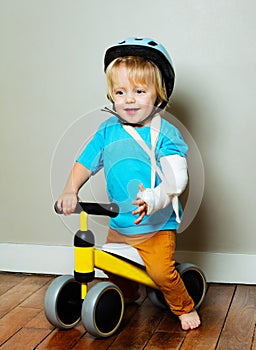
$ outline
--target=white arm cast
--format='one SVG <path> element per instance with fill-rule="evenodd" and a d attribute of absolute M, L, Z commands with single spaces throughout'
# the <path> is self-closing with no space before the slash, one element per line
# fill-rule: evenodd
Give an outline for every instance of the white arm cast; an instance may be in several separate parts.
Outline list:
<path fill-rule="evenodd" d="M 157 211 L 164 208 L 172 201 L 176 208 L 174 208 L 177 218 L 177 222 L 179 219 L 177 213 L 178 210 L 177 205 L 178 205 L 177 198 L 184 190 L 187 184 L 188 179 L 187 168 L 187 163 L 186 158 L 182 157 L 178 155 L 169 155 L 171 156 L 162 157 L 160 160 L 162 171 L 166 181 L 161 182 L 158 186 L 153 189 L 148 188 L 144 191 L 139 191 L 136 197 L 145 201 L 147 205 L 147 215 L 151 215 Z"/>

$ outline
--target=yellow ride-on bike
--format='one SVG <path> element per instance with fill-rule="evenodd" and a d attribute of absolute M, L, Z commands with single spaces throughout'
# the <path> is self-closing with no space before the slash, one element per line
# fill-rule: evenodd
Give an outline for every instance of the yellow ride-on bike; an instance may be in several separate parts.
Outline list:
<path fill-rule="evenodd" d="M 168 307 L 161 292 L 145 270 L 144 264 L 136 249 L 126 244 L 104 244 L 101 248 L 96 248 L 93 232 L 87 229 L 88 215 L 106 215 L 112 217 L 118 216 L 119 207 L 115 204 L 84 203 L 80 201 L 74 213 L 80 214 L 80 229 L 74 237 L 74 254 L 75 260 L 74 275 L 66 275 L 57 277 L 49 286 L 45 296 L 44 305 L 45 314 L 50 323 L 60 329 L 70 329 L 76 326 L 81 320 L 87 331 L 95 337 L 109 337 L 120 327 L 124 312 L 124 300 L 122 292 L 119 287 L 108 281 L 95 283 L 88 291 L 88 284 L 95 279 L 95 268 L 138 282 L 146 286 L 148 297 L 154 304 L 162 308 Z M 204 273 L 198 266 L 188 263 L 178 263 L 176 267 L 182 278 L 189 293 L 194 300 L 196 310 L 202 304 L 206 291 L 206 279 Z M 55 211 L 60 214 L 55 204 Z"/>

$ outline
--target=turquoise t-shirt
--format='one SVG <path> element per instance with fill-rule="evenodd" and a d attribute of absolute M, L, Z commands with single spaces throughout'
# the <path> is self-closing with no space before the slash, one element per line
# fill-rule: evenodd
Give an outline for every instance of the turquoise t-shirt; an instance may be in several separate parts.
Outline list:
<path fill-rule="evenodd" d="M 143 184 L 145 188 L 151 188 L 151 165 L 149 156 L 125 130 L 117 117 L 112 117 L 101 124 L 94 136 L 77 159 L 77 161 L 89 169 L 93 175 L 103 168 L 105 173 L 107 192 L 109 201 L 117 203 L 120 209 L 119 215 L 115 218 L 110 218 L 110 227 L 118 231 L 123 234 L 139 234 L 148 233 L 160 230 L 177 229 L 178 225 L 176 221 L 176 217 L 171 204 L 165 208 L 158 211 L 150 216 L 145 216 L 142 222 L 138 225 L 133 224 L 136 218 L 131 212 L 137 208 L 132 203 L 136 198 L 139 189 L 139 185 Z M 161 127 L 156 148 L 156 156 L 157 166 L 161 169 L 160 162 L 160 158 L 169 155 L 177 154 L 183 157 L 187 156 L 188 146 L 184 141 L 178 129 L 164 119 L 161 119 Z M 150 126 L 135 129 L 151 149 L 150 132 Z M 156 176 L 155 187 L 160 183 L 160 179 Z"/>

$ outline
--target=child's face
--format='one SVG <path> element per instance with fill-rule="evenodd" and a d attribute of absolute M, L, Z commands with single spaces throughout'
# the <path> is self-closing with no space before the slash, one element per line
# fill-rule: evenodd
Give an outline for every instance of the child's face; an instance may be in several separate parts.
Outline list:
<path fill-rule="evenodd" d="M 124 119 L 130 123 L 138 123 L 143 120 L 151 113 L 157 98 L 156 88 L 152 85 L 147 86 L 138 84 L 132 84 L 128 77 L 128 72 L 125 64 L 121 64 L 118 69 L 115 79 L 113 82 L 113 92 L 112 96 L 114 101 L 115 108 L 120 117 Z M 150 123 L 149 120 L 146 124 Z"/>

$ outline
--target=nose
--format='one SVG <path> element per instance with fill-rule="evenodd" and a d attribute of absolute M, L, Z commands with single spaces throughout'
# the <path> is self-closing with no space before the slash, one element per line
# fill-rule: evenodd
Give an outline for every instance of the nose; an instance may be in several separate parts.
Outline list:
<path fill-rule="evenodd" d="M 126 103 L 135 103 L 136 101 L 136 99 L 134 93 L 130 92 L 126 94 Z"/>

